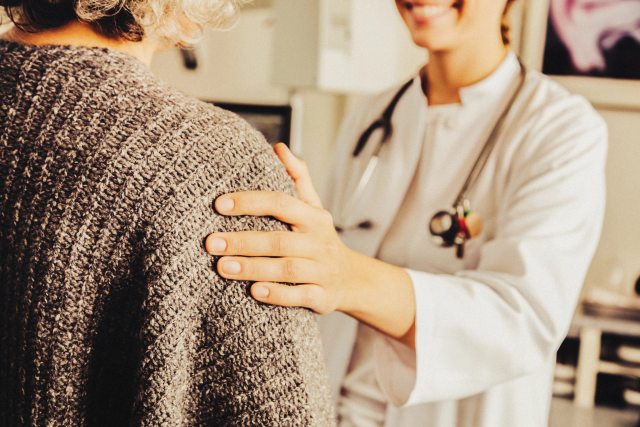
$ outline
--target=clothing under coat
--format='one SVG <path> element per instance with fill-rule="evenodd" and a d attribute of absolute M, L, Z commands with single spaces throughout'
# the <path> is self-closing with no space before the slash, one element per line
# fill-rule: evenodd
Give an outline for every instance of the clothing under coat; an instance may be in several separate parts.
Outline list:
<path fill-rule="evenodd" d="M 597 246 L 604 216 L 607 133 L 605 122 L 583 97 L 571 94 L 539 71 L 527 70 L 525 84 L 515 101 L 484 170 L 469 195 L 473 210 L 483 219 L 483 231 L 466 244 L 465 257 L 457 260 L 454 249 L 437 247 L 429 239 L 427 224 L 433 213 L 451 206 L 491 130 L 519 81 L 519 63 L 512 52 L 488 78 L 461 90 L 461 104 L 429 107 L 418 75 L 398 104 L 393 119 L 394 134 L 381 151 L 379 164 L 360 200 L 350 199 L 380 135 L 375 133 L 360 156 L 352 157 L 352 150 L 361 132 L 380 115 L 398 88 L 362 102 L 344 121 L 335 146 L 335 162 L 324 202 L 340 226 L 347 226 L 341 237 L 353 249 L 405 268 L 411 277 L 416 300 L 416 351 L 339 313 L 324 317 L 321 322 L 325 350 L 335 398 L 339 400 L 341 425 L 365 425 L 455 427 L 547 426 L 555 355 L 570 326 L 588 268 Z M 374 225 L 368 230 L 348 226 L 366 220 Z M 342 212 L 347 203 L 355 207 L 349 212 Z"/>

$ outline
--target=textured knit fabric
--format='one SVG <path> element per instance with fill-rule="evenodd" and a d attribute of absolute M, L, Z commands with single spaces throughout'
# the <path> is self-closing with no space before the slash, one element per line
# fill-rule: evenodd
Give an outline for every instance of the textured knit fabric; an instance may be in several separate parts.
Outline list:
<path fill-rule="evenodd" d="M 189 98 L 160 84 L 142 63 L 126 55 L 102 49 L 24 46 L 0 41 L 0 425 L 171 425 L 330 425 L 333 417 L 315 320 L 309 311 L 264 306 L 249 298 L 246 282 L 232 282 L 218 277 L 202 243 L 207 234 L 215 231 L 284 229 L 282 224 L 270 218 L 228 218 L 215 214 L 211 204 L 217 196 L 231 191 L 254 189 L 292 192 L 290 181 L 265 140 L 245 122 L 233 114 Z"/>

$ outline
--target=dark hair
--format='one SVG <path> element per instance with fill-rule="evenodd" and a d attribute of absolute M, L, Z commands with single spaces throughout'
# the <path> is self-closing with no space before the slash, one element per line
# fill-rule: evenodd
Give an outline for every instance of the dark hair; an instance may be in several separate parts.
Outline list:
<path fill-rule="evenodd" d="M 5 9 L 6 14 L 13 23 L 22 30 L 30 32 L 59 27 L 76 20 L 81 20 L 75 11 L 76 0 L 0 0 L 0 6 Z M 124 39 L 132 41 L 141 41 L 144 35 L 144 30 L 135 19 L 127 7 L 129 0 L 122 0 L 104 16 L 89 23 L 96 30 L 103 35 L 115 39 Z"/>
<path fill-rule="evenodd" d="M 503 14 L 501 22 L 501 34 L 503 43 L 508 46 L 510 43 L 510 27 L 507 15 L 509 11 L 510 7 L 511 7 L 515 0 L 507 0 Z"/>

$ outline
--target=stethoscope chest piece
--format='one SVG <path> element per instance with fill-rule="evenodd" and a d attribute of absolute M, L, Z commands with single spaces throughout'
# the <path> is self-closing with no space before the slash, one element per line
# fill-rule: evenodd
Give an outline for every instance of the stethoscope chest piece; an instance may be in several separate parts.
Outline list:
<path fill-rule="evenodd" d="M 433 242 L 437 245 L 443 247 L 448 247 L 455 246 L 456 250 L 456 256 L 463 259 L 464 253 L 464 246 L 467 240 L 478 235 L 482 230 L 482 223 L 479 217 L 476 213 L 470 211 L 468 201 L 463 204 L 459 204 L 450 210 L 439 211 L 433 215 L 429 222 L 428 227 Z"/>
<path fill-rule="evenodd" d="M 454 211 L 443 211 L 435 213 L 429 222 L 429 230 L 431 234 L 433 242 L 439 246 L 445 247 L 449 247 L 454 244 L 454 240 L 460 229 L 458 221 Z"/>

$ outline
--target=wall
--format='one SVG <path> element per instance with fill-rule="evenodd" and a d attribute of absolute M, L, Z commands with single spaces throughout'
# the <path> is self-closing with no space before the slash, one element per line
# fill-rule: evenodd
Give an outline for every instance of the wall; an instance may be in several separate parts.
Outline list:
<path fill-rule="evenodd" d="M 607 163 L 607 209 L 601 241 L 587 280 L 587 286 L 607 286 L 630 292 L 634 282 L 640 274 L 640 170 L 637 163 L 640 158 L 640 111 L 620 111 L 599 109 L 609 128 L 609 151 Z"/>

